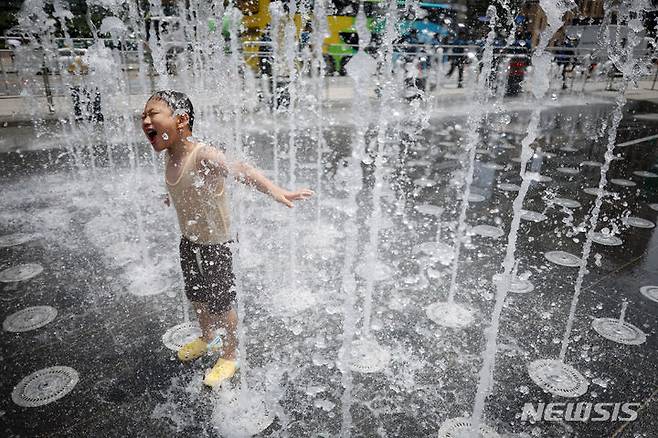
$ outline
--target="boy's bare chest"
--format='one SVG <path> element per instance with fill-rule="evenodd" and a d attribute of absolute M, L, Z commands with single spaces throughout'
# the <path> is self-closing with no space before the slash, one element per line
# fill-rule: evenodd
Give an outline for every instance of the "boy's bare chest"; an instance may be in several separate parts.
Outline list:
<path fill-rule="evenodd" d="M 181 178 L 184 171 L 190 171 L 189 166 L 185 165 L 187 160 L 183 160 L 178 162 L 173 160 L 169 160 L 165 172 L 166 181 L 172 184 L 176 184 Z"/>

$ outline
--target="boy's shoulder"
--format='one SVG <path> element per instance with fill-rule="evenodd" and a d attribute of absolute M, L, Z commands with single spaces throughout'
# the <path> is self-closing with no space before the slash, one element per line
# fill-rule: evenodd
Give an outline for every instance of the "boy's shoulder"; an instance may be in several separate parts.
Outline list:
<path fill-rule="evenodd" d="M 214 149 L 211 145 L 205 142 L 201 141 L 197 141 L 195 145 L 195 160 L 198 168 L 205 160 L 211 160 L 215 157 L 213 153 Z"/>
<path fill-rule="evenodd" d="M 204 159 L 212 159 L 217 157 L 218 153 L 222 153 L 224 149 L 216 147 L 212 144 L 208 143 L 204 141 L 197 141 L 195 148 L 196 153 L 197 161 L 198 162 Z"/>
<path fill-rule="evenodd" d="M 203 154 L 211 154 L 217 152 L 225 153 L 226 149 L 226 145 L 220 142 L 218 143 L 215 142 L 211 143 L 204 141 L 195 141 L 195 149 L 198 149 L 198 153 Z"/>
<path fill-rule="evenodd" d="M 220 147 L 205 142 L 199 141 L 195 149 L 196 153 L 195 161 L 197 169 L 202 170 L 208 167 L 214 167 L 217 165 L 223 166 L 226 160 L 224 153 L 224 148 L 220 146 Z"/>

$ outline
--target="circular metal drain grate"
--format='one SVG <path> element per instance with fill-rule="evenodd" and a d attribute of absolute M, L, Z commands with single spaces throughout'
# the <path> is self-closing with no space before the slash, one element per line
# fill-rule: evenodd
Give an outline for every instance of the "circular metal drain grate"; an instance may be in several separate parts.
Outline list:
<path fill-rule="evenodd" d="M 528 366 L 528 373 L 533 382 L 545 391 L 555 395 L 566 397 L 578 397 L 586 392 L 589 384 L 583 375 L 574 368 L 558 360 L 546 359 L 542 359 L 531 362 Z"/>
<path fill-rule="evenodd" d="M 535 175 L 531 176 L 531 180 L 536 182 L 543 183 L 551 182 L 553 179 L 554 178 L 545 175 L 537 174 L 533 174 Z"/>
<path fill-rule="evenodd" d="M 548 218 L 542 213 L 534 211 L 528 210 L 523 210 L 522 208 L 521 213 L 521 219 L 534 222 L 540 222 Z"/>
<path fill-rule="evenodd" d="M 57 315 L 57 311 L 55 308 L 48 306 L 37 306 L 23 309 L 8 316 L 3 323 L 3 330 L 11 332 L 23 332 L 33 330 L 44 326 L 53 321 Z"/>
<path fill-rule="evenodd" d="M 441 326 L 455 328 L 460 328 L 470 325 L 474 319 L 471 311 L 468 309 L 456 303 L 441 302 L 437 302 L 430 305 L 426 308 L 426 314 L 429 319 Z"/>
<path fill-rule="evenodd" d="M 470 193 L 468 197 L 468 201 L 471 202 L 478 203 L 476 202 L 481 202 L 485 200 L 485 198 L 483 195 L 475 193 Z"/>
<path fill-rule="evenodd" d="M 534 290 L 534 285 L 528 280 L 517 277 L 512 279 L 510 283 L 510 287 L 509 292 L 520 294 L 523 294 L 531 292 Z M 494 282 L 497 284 L 502 281 L 502 274 L 495 274 L 493 277 Z"/>
<path fill-rule="evenodd" d="M 35 407 L 45 405 L 57 400 L 68 394 L 79 381 L 79 374 L 72 368 L 64 366 L 55 366 L 37 371 L 22 379 L 14 389 L 12 393 L 12 399 L 15 404 L 24 407 Z"/>
<path fill-rule="evenodd" d="M 272 293 L 271 298 L 272 302 L 271 309 L 276 315 L 288 315 L 300 313 L 316 305 L 317 301 L 316 296 L 310 289 L 301 285 L 296 285 L 292 287 L 284 289 L 280 289 Z M 291 301 L 290 297 L 295 297 Z"/>
<path fill-rule="evenodd" d="M 214 391 L 213 397 L 215 398 L 212 420 L 220 436 L 227 436 L 250 437 L 258 435 L 269 427 L 276 417 L 276 413 L 271 407 L 272 401 L 262 393 L 245 389 L 244 392 L 233 390 L 229 387 L 222 387 L 220 391 Z"/>
<path fill-rule="evenodd" d="M 428 255 L 434 259 L 438 259 L 439 262 L 444 265 L 449 265 L 454 257 L 454 251 L 452 247 L 444 243 L 440 242 L 424 242 L 414 247 L 414 252 L 420 252 Z"/>
<path fill-rule="evenodd" d="M 382 371 L 390 362 L 391 358 L 390 352 L 375 341 L 370 339 L 362 339 L 353 342 L 352 346 L 350 367 L 354 371 L 365 373 L 373 373 Z"/>
<path fill-rule="evenodd" d="M 648 171 L 634 171 L 633 174 L 640 177 L 649 178 L 658 178 L 658 174 Z"/>
<path fill-rule="evenodd" d="M 648 285 L 649 286 L 644 286 L 640 288 L 640 293 L 648 299 L 654 301 L 654 302 L 658 302 L 658 286 Z"/>
<path fill-rule="evenodd" d="M 581 171 L 580 170 L 576 168 L 562 167 L 558 167 L 556 170 L 561 173 L 568 174 L 577 174 Z"/>
<path fill-rule="evenodd" d="M 184 322 L 168 329 L 162 337 L 162 341 L 167 348 L 174 351 L 178 351 L 186 344 L 201 336 L 201 330 L 197 322 Z"/>
<path fill-rule="evenodd" d="M 636 183 L 630 180 L 624 179 L 612 179 L 611 178 L 610 183 L 620 186 L 627 187 L 633 187 L 637 185 Z"/>
<path fill-rule="evenodd" d="M 526 280 L 518 279 L 511 281 L 510 292 L 519 294 L 523 294 L 531 292 L 534 290 L 534 285 L 530 281 Z"/>
<path fill-rule="evenodd" d="M 598 244 L 609 246 L 618 246 L 623 244 L 623 241 L 619 237 L 608 234 L 604 234 L 599 232 L 593 232 L 592 235 L 592 241 Z"/>
<path fill-rule="evenodd" d="M 608 196 L 612 194 L 613 193 L 605 190 L 602 190 L 597 187 L 590 187 L 583 189 L 584 194 L 585 193 L 594 196 L 599 196 L 600 193 L 601 195 L 602 196 Z"/>
<path fill-rule="evenodd" d="M 517 184 L 506 183 L 502 183 L 497 186 L 500 190 L 506 191 L 517 192 L 520 190 L 520 186 L 516 185 Z"/>
<path fill-rule="evenodd" d="M 567 208 L 580 208 L 581 204 L 577 201 L 571 199 L 565 198 L 554 198 L 553 201 L 554 204 Z"/>
<path fill-rule="evenodd" d="M 426 160 L 410 160 L 406 162 L 406 166 L 409 167 L 424 167 L 431 166 L 431 164 L 433 164 Z"/>
<path fill-rule="evenodd" d="M 413 181 L 414 185 L 421 187 L 430 188 L 428 187 L 433 187 L 436 183 L 435 181 L 425 178 L 419 178 Z"/>
<path fill-rule="evenodd" d="M 494 162 L 481 162 L 480 165 L 483 168 L 493 170 L 502 170 L 506 167 L 505 166 Z"/>
<path fill-rule="evenodd" d="M 629 345 L 640 345 L 646 341 L 646 334 L 632 324 L 625 322 L 621 322 L 617 319 L 609 318 L 595 318 L 592 322 L 591 326 L 598 334 L 607 339 L 619 343 Z"/>
<path fill-rule="evenodd" d="M 20 245 L 25 243 L 33 239 L 35 235 L 23 233 L 16 233 L 14 234 L 0 236 L 0 247 L 10 247 Z"/>
<path fill-rule="evenodd" d="M 426 151 L 428 148 L 428 146 L 424 144 L 415 143 L 409 148 L 415 151 Z"/>
<path fill-rule="evenodd" d="M 42 266 L 38 264 L 31 263 L 29 264 L 24 264 L 8 268 L 0 272 L 0 282 L 17 282 L 27 280 L 32 278 L 40 274 L 43 270 Z"/>
<path fill-rule="evenodd" d="M 441 426 L 438 433 L 438 438 L 464 438 L 474 436 L 471 431 L 472 426 L 470 418 L 460 417 L 445 420 Z M 478 429 L 477 438 L 498 438 L 501 436 L 488 426 L 483 424 L 481 424 Z"/>
<path fill-rule="evenodd" d="M 375 281 L 383 281 L 388 279 L 392 277 L 393 271 L 391 267 L 380 261 L 374 261 L 376 262 L 372 265 L 366 262 L 356 267 L 356 274 L 365 279 Z"/>
<path fill-rule="evenodd" d="M 622 222 L 626 225 L 638 228 L 647 228 L 647 229 L 656 227 L 654 223 L 648 220 L 642 218 L 636 217 L 630 217 L 622 218 Z"/>
<path fill-rule="evenodd" d="M 437 216 L 443 215 L 444 209 L 435 205 L 429 204 L 421 204 L 416 206 L 415 205 L 415 210 L 422 214 Z"/>
<path fill-rule="evenodd" d="M 503 236 L 504 232 L 501 228 L 489 225 L 477 225 L 470 230 L 474 234 L 485 237 L 498 238 Z"/>
<path fill-rule="evenodd" d="M 567 252 L 561 251 L 552 251 L 544 253 L 545 258 L 551 262 L 562 266 L 575 267 L 580 266 L 581 259 L 574 255 Z"/>

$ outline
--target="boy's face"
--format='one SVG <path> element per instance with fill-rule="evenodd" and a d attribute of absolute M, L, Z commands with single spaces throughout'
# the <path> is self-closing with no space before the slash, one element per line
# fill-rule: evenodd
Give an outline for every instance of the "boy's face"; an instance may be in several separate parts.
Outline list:
<path fill-rule="evenodd" d="M 168 148 L 180 140 L 178 133 L 179 116 L 174 116 L 172 111 L 167 103 L 159 99 L 151 99 L 147 102 L 142 115 L 142 129 L 155 151 L 160 152 Z"/>

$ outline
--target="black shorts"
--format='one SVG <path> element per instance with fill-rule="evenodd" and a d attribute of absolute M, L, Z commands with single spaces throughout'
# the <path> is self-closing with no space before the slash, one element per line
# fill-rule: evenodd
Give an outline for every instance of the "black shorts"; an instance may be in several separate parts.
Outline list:
<path fill-rule="evenodd" d="M 223 244 L 212 244 L 208 245 L 196 244 L 182 236 L 180 244 L 180 257 L 185 287 L 186 296 L 190 301 L 205 303 L 211 313 L 220 314 L 231 308 L 236 298 L 234 283 L 235 278 L 232 268 L 232 254 L 228 242 Z"/>

